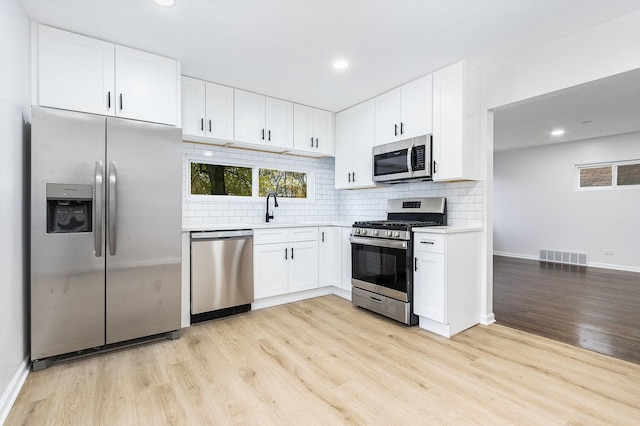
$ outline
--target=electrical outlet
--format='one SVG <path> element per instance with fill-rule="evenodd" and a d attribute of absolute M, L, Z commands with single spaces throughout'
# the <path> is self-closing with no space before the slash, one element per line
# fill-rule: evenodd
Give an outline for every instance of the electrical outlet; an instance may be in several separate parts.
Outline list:
<path fill-rule="evenodd" d="M 604 255 L 613 256 L 615 254 L 614 251 L 615 250 L 604 250 Z"/>

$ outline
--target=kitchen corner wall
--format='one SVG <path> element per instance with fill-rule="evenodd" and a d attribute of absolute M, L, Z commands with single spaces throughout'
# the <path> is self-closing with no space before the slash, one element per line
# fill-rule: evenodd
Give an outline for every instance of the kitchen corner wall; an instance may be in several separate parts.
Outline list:
<path fill-rule="evenodd" d="M 254 163 L 267 164 L 271 167 L 287 167 L 315 170 L 315 202 L 288 202 L 279 198 L 279 206 L 274 212 L 274 222 L 335 221 L 351 223 L 357 220 L 371 220 L 386 218 L 386 200 L 394 198 L 427 197 L 447 197 L 448 224 L 455 226 L 481 227 L 483 223 L 483 203 L 484 183 L 467 181 L 451 183 L 413 182 L 360 190 L 335 190 L 334 185 L 334 158 L 323 158 L 319 159 L 230 148 L 185 142 L 183 146 L 183 226 L 188 227 L 220 224 L 263 223 L 266 211 L 264 199 L 248 201 L 193 201 L 188 198 L 188 171 L 186 167 L 188 157 L 199 158 L 209 161 L 213 159 L 250 164 Z"/>

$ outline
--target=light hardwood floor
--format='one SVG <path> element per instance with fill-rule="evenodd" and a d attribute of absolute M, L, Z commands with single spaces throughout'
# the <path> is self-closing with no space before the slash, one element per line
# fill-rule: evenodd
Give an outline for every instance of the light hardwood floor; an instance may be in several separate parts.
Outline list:
<path fill-rule="evenodd" d="M 640 420 L 640 365 L 627 362 L 498 325 L 475 327 L 446 340 L 416 327 L 410 328 L 356 308 L 337 296 L 327 296 L 192 326 L 177 341 L 164 341 L 56 366 L 30 374 L 5 424 L 147 425 L 166 424 L 194 425 L 211 424 L 383 424 L 388 425 L 413 424 L 579 424 L 636 425 Z"/>

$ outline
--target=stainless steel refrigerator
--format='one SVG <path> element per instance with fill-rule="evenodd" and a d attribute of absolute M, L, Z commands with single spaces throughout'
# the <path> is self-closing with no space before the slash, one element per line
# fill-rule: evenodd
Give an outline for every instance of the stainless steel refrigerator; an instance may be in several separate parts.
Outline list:
<path fill-rule="evenodd" d="M 34 370 L 44 368 L 59 355 L 90 349 L 100 349 L 112 344 L 180 329 L 181 290 L 181 193 L 182 171 L 181 131 L 175 127 L 39 107 L 32 107 L 31 171 L 31 355 Z"/>

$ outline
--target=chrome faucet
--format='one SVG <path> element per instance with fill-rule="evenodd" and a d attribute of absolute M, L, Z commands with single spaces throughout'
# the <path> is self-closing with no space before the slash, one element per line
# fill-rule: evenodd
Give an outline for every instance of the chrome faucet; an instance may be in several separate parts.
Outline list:
<path fill-rule="evenodd" d="M 278 207 L 278 203 L 277 200 L 276 195 L 274 192 L 270 192 L 267 196 L 266 201 L 266 222 L 268 223 L 270 219 L 274 218 L 273 214 L 269 215 L 269 199 L 272 195 L 273 196 L 274 200 L 274 207 Z"/>

